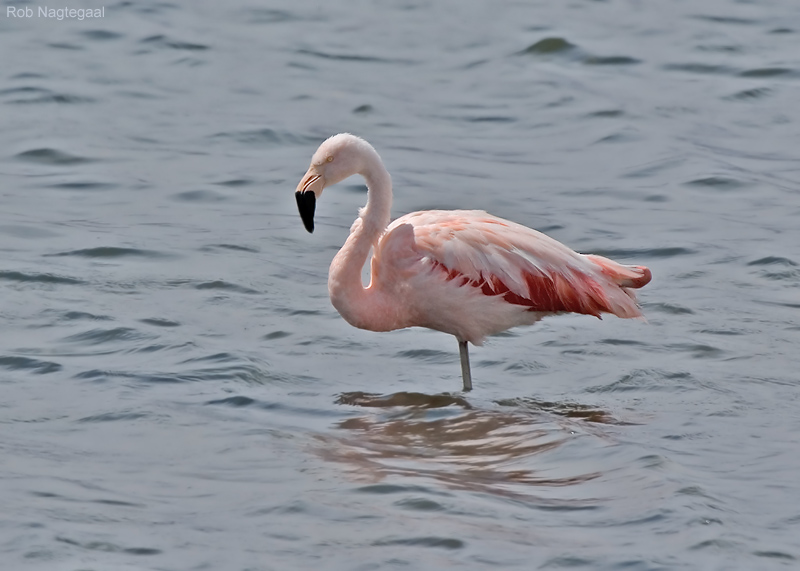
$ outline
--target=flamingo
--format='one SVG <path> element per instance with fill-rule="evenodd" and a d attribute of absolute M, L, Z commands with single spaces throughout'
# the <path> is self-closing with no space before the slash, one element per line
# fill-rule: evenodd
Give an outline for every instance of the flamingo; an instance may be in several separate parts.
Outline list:
<path fill-rule="evenodd" d="M 413 212 L 390 222 L 392 191 L 391 177 L 373 146 L 363 139 L 348 133 L 334 135 L 320 145 L 295 192 L 300 215 L 307 232 L 313 232 L 316 202 L 325 188 L 358 173 L 367 181 L 368 201 L 351 227 L 349 237 L 333 259 L 329 272 L 328 286 L 331 303 L 348 323 L 358 328 L 379 332 L 419 326 L 452 334 L 458 340 L 464 392 L 472 389 L 468 342 L 480 347 L 486 337 L 520 325 L 531 325 L 546 316 L 571 312 L 599 317 L 605 312 L 624 318 L 644 318 L 631 289 L 643 287 L 651 280 L 651 271 L 645 266 L 625 266 L 599 255 L 582 255 L 540 232 L 479 210 L 436 210 Z M 370 286 L 363 287 L 362 270 L 372 249 Z"/>

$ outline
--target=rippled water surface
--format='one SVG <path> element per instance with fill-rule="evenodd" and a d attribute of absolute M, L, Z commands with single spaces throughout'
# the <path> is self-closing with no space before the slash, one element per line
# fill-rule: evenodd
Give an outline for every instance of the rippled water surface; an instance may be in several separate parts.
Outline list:
<path fill-rule="evenodd" d="M 0 198 L 0 557 L 6 570 L 550 569 L 767 569 L 800 567 L 800 115 L 800 5 L 794 0 L 483 2 L 404 0 L 272 4 L 197 1 L 107 3 L 104 19 L 76 21 L 0 16 Z M 304 232 L 292 195 L 318 143 L 341 130 L 363 135 L 380 151 L 395 183 L 394 215 L 429 208 L 480 208 L 542 230 L 576 249 L 651 267 L 655 279 L 639 295 L 649 323 L 565 315 L 498 336 L 472 351 L 475 391 L 462 395 L 456 341 L 425 329 L 376 334 L 351 328 L 327 300 L 327 267 L 366 196 L 358 178 L 327 191 L 317 209 L 317 233 Z"/>

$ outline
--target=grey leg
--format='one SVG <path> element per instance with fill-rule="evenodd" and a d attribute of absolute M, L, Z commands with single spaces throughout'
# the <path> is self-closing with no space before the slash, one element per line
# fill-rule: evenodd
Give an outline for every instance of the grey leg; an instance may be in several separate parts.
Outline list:
<path fill-rule="evenodd" d="M 468 391 L 472 390 L 472 383 L 467 342 L 459 340 L 459 345 L 463 384 L 463 390 Z"/>

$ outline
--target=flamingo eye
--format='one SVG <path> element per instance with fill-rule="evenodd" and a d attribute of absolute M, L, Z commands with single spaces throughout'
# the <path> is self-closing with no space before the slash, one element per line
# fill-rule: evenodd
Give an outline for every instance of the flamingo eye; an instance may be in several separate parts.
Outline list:
<path fill-rule="evenodd" d="M 332 162 L 334 159 L 334 157 L 332 156 L 328 156 L 326 159 L 327 162 Z"/>

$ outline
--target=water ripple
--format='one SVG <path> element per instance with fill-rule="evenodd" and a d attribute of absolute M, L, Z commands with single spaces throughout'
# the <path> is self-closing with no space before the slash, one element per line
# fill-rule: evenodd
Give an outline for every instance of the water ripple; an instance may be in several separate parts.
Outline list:
<path fill-rule="evenodd" d="M 96 321 L 113 321 L 112 317 L 105 315 L 98 315 L 87 312 L 77 311 L 68 311 L 59 315 L 59 319 L 65 321 L 85 320 Z"/>
<path fill-rule="evenodd" d="M 22 152 L 16 155 L 17 159 L 24 161 L 46 165 L 61 166 L 82 164 L 91 162 L 91 159 L 74 155 L 50 148 L 38 148 Z"/>
<path fill-rule="evenodd" d="M 672 392 L 684 390 L 695 390 L 700 388 L 689 373 L 681 372 L 672 373 L 655 369 L 640 369 L 624 375 L 617 380 L 607 384 L 586 388 L 587 393 L 610 393 L 634 391 L 663 391 Z"/>
<path fill-rule="evenodd" d="M 57 183 L 48 186 L 52 188 L 70 190 L 108 191 L 116 188 L 118 185 L 112 183 L 88 181 L 78 181 L 72 182 Z"/>
<path fill-rule="evenodd" d="M 731 177 L 719 176 L 711 176 L 690 181 L 684 184 L 690 186 L 710 188 L 716 190 L 736 190 L 748 186 L 748 183 Z"/>
<path fill-rule="evenodd" d="M 461 540 L 454 538 L 450 538 L 429 536 L 423 537 L 395 538 L 377 540 L 372 543 L 373 546 L 395 546 L 393 545 L 416 547 L 428 547 L 450 549 L 460 549 L 465 547 L 465 543 Z"/>
<path fill-rule="evenodd" d="M 80 35 L 90 40 L 103 42 L 107 41 L 120 39 L 124 37 L 122 33 L 101 29 L 91 30 L 81 31 Z"/>
<path fill-rule="evenodd" d="M 605 249 L 593 250 L 593 254 L 599 255 L 612 258 L 619 258 L 628 259 L 632 258 L 651 259 L 670 258 L 680 256 L 687 256 L 695 254 L 696 251 L 688 248 L 680 247 L 665 247 L 661 248 L 639 249 Z"/>
<path fill-rule="evenodd" d="M 278 9 L 259 7 L 248 7 L 242 11 L 247 23 L 252 24 L 275 24 L 299 20 L 303 19 L 297 15 L 284 9 Z"/>
<path fill-rule="evenodd" d="M 142 39 L 139 43 L 155 47 L 175 50 L 190 51 L 202 51 L 210 49 L 209 45 L 182 41 L 172 39 L 164 35 L 155 35 Z"/>
<path fill-rule="evenodd" d="M 764 87 L 759 88 L 755 88 L 743 90 L 726 97 L 727 100 L 742 101 L 751 101 L 761 99 L 772 94 L 774 90 Z"/>
<path fill-rule="evenodd" d="M 193 190 L 191 191 L 184 191 L 173 195 L 174 199 L 186 202 L 195 202 L 214 203 L 229 200 L 230 197 L 224 194 L 210 190 Z"/>
<path fill-rule="evenodd" d="M 170 255 L 157 251 L 133 248 L 104 246 L 91 248 L 67 251 L 50 254 L 45 254 L 45 256 L 62 257 L 69 256 L 89 258 L 113 259 L 131 257 L 140 257 L 153 259 L 157 259 L 171 257 Z"/>
<path fill-rule="evenodd" d="M 716 23 L 725 24 L 748 25 L 754 25 L 759 23 L 759 21 L 754 19 L 729 16 L 709 15 L 696 15 L 692 17 L 699 20 L 701 20 Z"/>
<path fill-rule="evenodd" d="M 659 302 L 653 303 L 652 301 L 645 304 L 648 311 L 652 310 L 674 315 L 687 315 L 694 314 L 693 310 L 687 307 L 673 303 Z"/>
<path fill-rule="evenodd" d="M 336 399 L 335 403 L 354 406 L 383 408 L 396 407 L 427 409 L 448 407 L 454 405 L 467 409 L 473 408 L 467 400 L 460 396 L 445 394 L 432 395 L 413 392 L 402 392 L 385 395 L 356 391 L 340 394 Z"/>
<path fill-rule="evenodd" d="M 151 339 L 156 337 L 143 333 L 135 329 L 127 327 L 117 327 L 108 329 L 104 328 L 97 328 L 68 336 L 63 339 L 68 342 L 81 343 L 91 345 L 96 345 L 108 343 L 121 342 L 136 340 Z"/>
<path fill-rule="evenodd" d="M 224 405 L 236 407 L 240 407 L 249 406 L 256 403 L 255 399 L 239 395 L 235 396 L 222 399 L 212 400 L 205 403 L 207 405 Z"/>
<path fill-rule="evenodd" d="M 93 103 L 95 99 L 88 97 L 55 92 L 47 89 L 35 87 L 20 87 L 0 90 L 0 97 L 11 96 L 17 96 L 4 101 L 8 104 L 38 104 L 49 103 L 74 104 Z"/>
<path fill-rule="evenodd" d="M 401 351 L 396 354 L 396 357 L 411 359 L 417 361 L 424 361 L 432 363 L 450 363 L 456 358 L 454 353 L 429 349 L 413 349 L 409 350 Z"/>
<path fill-rule="evenodd" d="M 619 65 L 632 65 L 641 63 L 641 60 L 627 56 L 589 56 L 584 59 L 584 63 L 588 65 L 608 66 Z"/>
<path fill-rule="evenodd" d="M 767 266 L 776 265 L 792 267 L 797 267 L 798 263 L 788 258 L 777 256 L 768 256 L 766 257 L 760 258 L 747 263 L 748 266 Z"/>
<path fill-rule="evenodd" d="M 145 412 L 140 412 L 122 411 L 120 412 L 113 412 L 105 413 L 84 417 L 77 420 L 77 422 L 84 423 L 109 422 L 139 420 L 145 418 L 149 418 L 153 416 L 152 414 Z M 115 505 L 119 505 L 123 503 L 121 502 Z"/>
<path fill-rule="evenodd" d="M 0 367 L 9 370 L 27 370 L 37 374 L 46 374 L 59 371 L 63 368 L 59 363 L 48 361 L 43 361 L 27 357 L 11 356 L 0 356 Z"/>
<path fill-rule="evenodd" d="M 226 291 L 245 294 L 259 294 L 259 291 L 235 284 L 222 280 L 214 280 L 196 284 L 194 288 L 198 290 L 213 290 Z"/>
<path fill-rule="evenodd" d="M 163 552 L 159 549 L 140 547 L 126 548 L 110 542 L 102 541 L 96 541 L 82 542 L 69 538 L 61 536 L 56 536 L 56 541 L 79 547 L 88 551 L 96 551 L 110 553 L 121 553 L 130 555 L 145 556 L 157 555 Z"/>
<path fill-rule="evenodd" d="M 565 39 L 560 37 L 548 37 L 537 41 L 526 48 L 520 54 L 544 55 L 549 54 L 564 53 L 572 50 L 576 48 L 576 46 Z"/>
<path fill-rule="evenodd" d="M 145 318 L 140 320 L 141 324 L 142 323 L 159 327 L 165 327 L 169 328 L 178 327 L 181 325 L 179 322 L 163 318 Z"/>
<path fill-rule="evenodd" d="M 733 67 L 722 65 L 693 62 L 691 63 L 680 63 L 666 64 L 661 67 L 668 71 L 679 71 L 696 74 L 709 75 L 736 75 L 740 72 Z"/>
<path fill-rule="evenodd" d="M 0 271 L 0 280 L 4 280 L 20 282 L 30 282 L 48 284 L 57 284 L 80 285 L 85 283 L 84 281 L 76 278 L 69 277 L 46 273 L 48 274 L 31 273 L 15 271 Z"/>
<path fill-rule="evenodd" d="M 388 58 L 356 54 L 334 54 L 322 51 L 309 49 L 297 49 L 296 53 L 323 59 L 342 61 L 373 63 L 385 63 L 404 64 L 409 65 L 417 62 L 408 59 L 394 58 Z"/>
<path fill-rule="evenodd" d="M 570 59 L 579 61 L 586 65 L 595 66 L 626 66 L 641 63 L 640 59 L 624 55 L 602 56 L 589 54 L 579 48 L 564 38 L 558 37 L 548 37 L 535 42 L 517 54 L 541 57 L 564 56 L 568 55 Z"/>
<path fill-rule="evenodd" d="M 94 368 L 76 374 L 75 378 L 91 380 L 104 380 L 117 378 L 130 379 L 149 384 L 171 384 L 189 382 L 220 382 L 227 381 L 249 385 L 265 385 L 277 382 L 297 384 L 297 378 L 275 370 L 266 363 L 250 358 L 244 358 L 228 353 L 219 353 L 202 357 L 194 357 L 181 362 L 176 371 L 131 371 Z M 112 330 L 93 330 L 68 337 L 67 341 L 78 341 L 92 345 L 102 344 L 114 341 L 136 340 L 154 337 L 128 328 L 117 328 Z M 219 364 L 211 367 L 188 368 L 184 365 L 209 362 Z M 236 399 L 227 403 L 222 400 L 212 404 L 230 404 L 240 402 L 239 406 L 250 405 L 249 401 Z M 160 346 L 161 351 L 185 346 L 186 345 Z M 279 405 L 259 403 L 261 408 L 272 408 Z"/>
<path fill-rule="evenodd" d="M 766 78 L 782 76 L 799 77 L 800 73 L 795 69 L 779 67 L 766 67 L 762 68 L 756 68 L 743 71 L 738 74 L 742 77 L 751 78 Z"/>
<path fill-rule="evenodd" d="M 259 128 L 257 129 L 247 129 L 243 130 L 218 132 L 209 137 L 213 140 L 231 140 L 241 144 L 262 147 L 275 147 L 287 145 L 294 145 L 303 146 L 320 142 L 319 137 L 300 135 L 294 132 L 277 130 L 269 128 Z"/>

